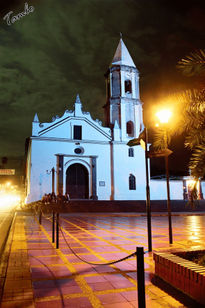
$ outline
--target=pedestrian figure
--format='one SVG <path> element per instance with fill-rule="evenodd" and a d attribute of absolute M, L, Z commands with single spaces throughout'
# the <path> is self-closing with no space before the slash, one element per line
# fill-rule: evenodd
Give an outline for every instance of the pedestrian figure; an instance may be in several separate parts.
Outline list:
<path fill-rule="evenodd" d="M 63 200 L 63 196 L 60 192 L 57 196 L 57 202 L 59 205 L 62 204 Z"/>
<path fill-rule="evenodd" d="M 56 193 L 52 192 L 51 197 L 51 203 L 56 203 L 57 199 L 55 194 Z"/>
<path fill-rule="evenodd" d="M 65 201 L 65 203 L 68 203 L 70 199 L 69 194 L 67 192 L 64 197 Z"/>
<path fill-rule="evenodd" d="M 51 199 L 52 199 L 51 193 L 49 193 L 48 196 L 47 204 L 50 204 L 51 203 Z"/>
<path fill-rule="evenodd" d="M 44 194 L 43 198 L 42 196 L 42 200 L 43 204 L 46 204 L 44 205 L 48 204 L 49 200 L 48 195 L 47 194 Z"/>

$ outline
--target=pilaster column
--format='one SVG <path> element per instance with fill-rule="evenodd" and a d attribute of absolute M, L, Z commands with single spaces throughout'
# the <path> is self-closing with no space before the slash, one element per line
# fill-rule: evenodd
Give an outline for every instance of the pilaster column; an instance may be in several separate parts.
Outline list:
<path fill-rule="evenodd" d="M 111 176 L 111 193 L 110 200 L 114 200 L 115 199 L 114 196 L 115 191 L 114 188 L 114 152 L 113 154 L 114 150 L 114 146 L 112 141 L 110 144 L 110 155 L 111 153 L 110 157 L 111 165 L 110 164 Z"/>
<path fill-rule="evenodd" d="M 93 200 L 97 200 L 98 199 L 97 192 L 97 177 L 96 162 L 96 157 L 92 157 L 92 196 Z"/>
<path fill-rule="evenodd" d="M 120 114 L 121 122 L 121 141 L 127 140 L 127 136 L 126 121 L 126 106 L 124 101 L 121 101 L 121 103 L 120 108 L 121 108 L 120 112 L 121 116 Z"/>

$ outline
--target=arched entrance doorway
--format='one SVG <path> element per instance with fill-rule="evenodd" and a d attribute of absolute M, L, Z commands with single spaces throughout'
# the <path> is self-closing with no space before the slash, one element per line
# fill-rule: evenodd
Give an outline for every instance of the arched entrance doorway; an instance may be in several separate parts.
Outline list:
<path fill-rule="evenodd" d="M 88 178 L 88 172 L 86 168 L 86 167 L 81 164 L 75 163 L 68 167 L 66 173 L 66 193 L 68 193 L 71 199 L 88 199 L 89 195 Z"/>

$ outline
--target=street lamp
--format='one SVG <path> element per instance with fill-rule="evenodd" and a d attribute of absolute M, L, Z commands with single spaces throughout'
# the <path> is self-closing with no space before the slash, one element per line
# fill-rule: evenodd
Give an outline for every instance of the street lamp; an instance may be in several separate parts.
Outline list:
<path fill-rule="evenodd" d="M 152 243 L 151 226 L 151 216 L 150 199 L 150 194 L 149 177 L 148 160 L 148 131 L 146 126 L 144 130 L 145 134 L 145 160 L 146 178 L 146 206 L 147 220 L 148 238 L 148 251 L 151 252 L 152 250 Z"/>
<path fill-rule="evenodd" d="M 49 171 L 50 170 L 46 170 L 47 175 L 48 174 L 51 174 L 52 172 L 52 193 L 55 193 L 55 168 L 54 167 Z"/>
<path fill-rule="evenodd" d="M 164 109 L 159 111 L 156 113 L 157 118 L 159 119 L 160 123 L 164 124 L 169 122 L 170 117 L 171 119 L 172 113 L 169 109 Z"/>
<path fill-rule="evenodd" d="M 169 177 L 169 170 L 168 155 L 165 154 L 165 161 L 166 175 L 167 193 L 167 205 L 168 213 L 169 231 L 169 243 L 171 244 L 173 243 L 172 228 L 171 209 L 170 200 L 170 196 Z M 163 126 L 164 130 L 164 145 L 165 149 L 168 149 L 168 143 L 167 128 L 166 124 L 167 124 L 172 115 L 172 113 L 171 111 L 167 109 L 163 109 L 156 113 L 156 115 L 160 122 Z"/>
<path fill-rule="evenodd" d="M 129 146 L 134 146 L 141 145 L 145 151 L 145 158 L 146 186 L 146 206 L 147 220 L 147 224 L 148 242 L 148 251 L 151 252 L 152 250 L 152 245 L 151 226 L 151 217 L 150 198 L 150 192 L 149 177 L 149 173 L 148 160 L 149 156 L 148 145 L 148 132 L 147 127 L 145 127 L 143 132 L 141 132 L 138 138 L 135 138 L 131 140 L 126 144 Z"/>

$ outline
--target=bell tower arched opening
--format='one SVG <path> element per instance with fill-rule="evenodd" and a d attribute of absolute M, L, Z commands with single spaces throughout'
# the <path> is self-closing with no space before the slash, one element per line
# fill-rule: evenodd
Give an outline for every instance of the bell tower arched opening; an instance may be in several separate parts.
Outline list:
<path fill-rule="evenodd" d="M 130 138 L 131 137 L 134 136 L 134 123 L 132 121 L 128 121 L 126 124 L 126 132 Z"/>

